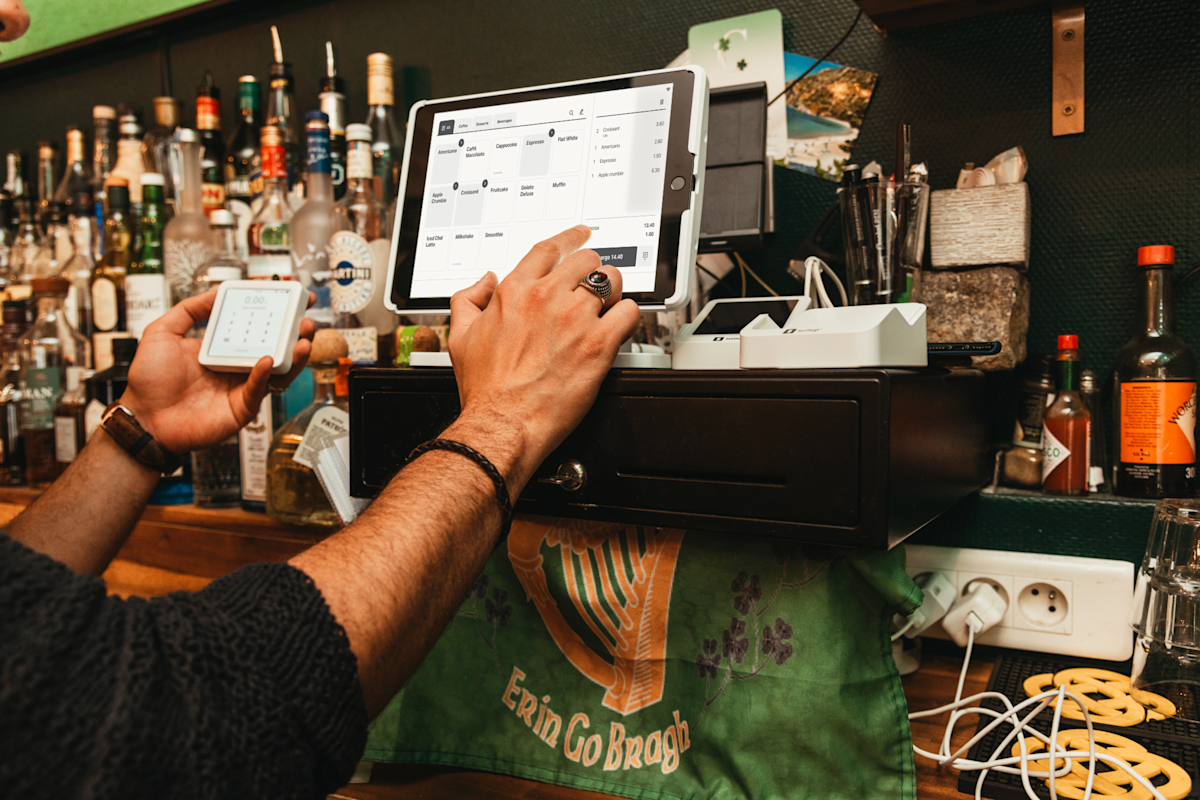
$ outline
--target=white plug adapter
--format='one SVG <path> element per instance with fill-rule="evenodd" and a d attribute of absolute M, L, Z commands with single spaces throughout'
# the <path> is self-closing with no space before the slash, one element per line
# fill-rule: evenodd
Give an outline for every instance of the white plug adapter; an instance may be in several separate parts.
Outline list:
<path fill-rule="evenodd" d="M 905 636 L 911 639 L 918 636 L 943 618 L 954 603 L 956 589 L 946 576 L 939 572 L 934 571 L 918 575 L 915 579 L 923 594 L 923 602 L 921 607 L 908 618 L 914 620 L 913 626 L 906 631 Z"/>
<path fill-rule="evenodd" d="M 968 642 L 968 628 L 973 627 L 976 636 L 993 627 L 1001 621 L 1007 608 L 1007 603 L 989 582 L 977 580 L 967 585 L 965 593 L 954 605 L 942 620 L 943 627 L 957 645 L 964 648 Z"/>

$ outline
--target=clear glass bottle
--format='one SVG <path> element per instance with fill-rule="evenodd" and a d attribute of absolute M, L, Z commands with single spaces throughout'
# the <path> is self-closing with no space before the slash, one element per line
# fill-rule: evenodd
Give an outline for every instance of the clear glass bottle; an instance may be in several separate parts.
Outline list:
<path fill-rule="evenodd" d="M 307 141 L 307 199 L 291 220 L 289 229 L 291 242 L 292 274 L 317 296 L 317 301 L 306 313 L 320 326 L 327 327 L 333 324 L 333 314 L 329 302 L 329 289 L 330 267 L 328 255 L 331 227 L 330 213 L 334 203 L 332 183 L 328 118 L 324 112 L 308 112 L 306 125 Z"/>
<path fill-rule="evenodd" d="M 14 276 L 13 267 L 13 248 L 16 238 L 16 227 L 10 224 L 14 216 L 14 201 L 6 192 L 0 192 L 0 289 L 6 289 Z"/>
<path fill-rule="evenodd" d="M 54 143 L 43 140 L 39 142 L 38 155 L 37 190 L 37 207 L 35 213 L 35 219 L 41 230 L 45 232 L 50 212 L 50 206 L 53 201 L 56 188 L 59 184 L 59 152 Z"/>
<path fill-rule="evenodd" d="M 3 333 L 0 337 L 0 350 L 3 356 L 3 366 L 0 372 L 0 447 L 0 485 L 21 485 L 25 483 L 25 462 L 24 441 L 20 428 L 20 377 L 21 371 L 20 344 L 29 325 L 27 300 L 3 300 Z"/>
<path fill-rule="evenodd" d="M 91 291 L 91 283 L 96 264 L 94 256 L 95 244 L 99 234 L 93 214 L 94 206 L 91 191 L 89 187 L 74 196 L 69 221 L 73 246 L 73 255 L 63 267 L 60 275 L 71 283 L 65 306 L 68 319 L 73 327 L 89 340 L 95 332 Z"/>
<path fill-rule="evenodd" d="M 1114 419 L 1113 492 L 1132 497 L 1187 497 L 1196 494 L 1196 454 L 1194 440 L 1196 413 L 1196 362 L 1192 350 L 1174 331 L 1172 287 L 1175 248 L 1166 244 L 1139 248 L 1138 331 L 1117 353 L 1113 399 Z"/>
<path fill-rule="evenodd" d="M 112 106 L 98 105 L 93 107 L 93 126 L 92 189 L 95 205 L 94 215 L 98 226 L 102 228 L 107 210 L 107 199 L 105 183 L 116 163 L 117 151 L 118 129 L 116 111 Z M 103 256 L 104 241 L 102 236 L 98 242 L 97 251 L 99 256 Z"/>
<path fill-rule="evenodd" d="M 154 98 L 155 125 L 144 134 L 142 152 L 146 171 L 163 175 L 164 199 L 168 214 L 174 214 L 176 199 L 175 187 L 176 171 L 172 159 L 172 150 L 175 140 L 175 133 L 180 123 L 180 102 L 173 97 L 163 96 Z"/>
<path fill-rule="evenodd" d="M 90 161 L 84 157 L 84 135 L 82 130 L 76 126 L 70 126 L 67 130 L 66 138 L 67 144 L 67 165 L 63 177 L 59 182 L 53 196 L 54 201 L 66 205 L 70 204 L 75 194 L 85 189 L 90 191 L 92 186 L 92 171 Z"/>
<path fill-rule="evenodd" d="M 1087 487 L 1089 493 L 1107 492 L 1107 477 L 1108 471 L 1105 442 L 1102 425 L 1096 423 L 1102 419 L 1101 400 L 1098 381 L 1093 371 L 1084 369 L 1081 374 L 1079 391 L 1081 399 L 1093 421 L 1089 445 L 1089 465 Z"/>
<path fill-rule="evenodd" d="M 25 166 L 25 159 L 23 153 L 18 150 L 10 150 L 6 155 L 6 176 L 3 189 L 10 199 L 16 200 L 29 194 L 29 188 L 27 184 Z"/>
<path fill-rule="evenodd" d="M 239 257 L 236 239 L 237 221 L 232 212 L 224 209 L 217 209 L 210 217 L 214 255 L 205 263 L 197 275 L 194 283 L 193 294 L 199 294 L 209 290 L 224 280 L 241 280 L 246 278 L 246 263 Z"/>
<path fill-rule="evenodd" d="M 387 207 L 396 196 L 398 182 L 399 156 L 402 151 L 398 133 L 401 129 L 394 120 L 394 70 L 392 58 L 385 53 L 375 53 L 368 56 L 368 100 L 370 107 L 367 122 L 372 131 L 373 174 L 375 182 L 375 196 Z"/>
<path fill-rule="evenodd" d="M 75 366 L 69 366 L 64 369 L 66 389 L 57 401 L 54 414 L 55 454 L 59 474 L 64 473 L 86 443 L 86 432 L 84 418 L 87 402 L 82 382 L 92 375 L 89 370 Z"/>
<path fill-rule="evenodd" d="M 270 392 L 263 400 L 255 419 L 242 428 L 238 435 L 241 483 L 241 507 L 245 510 L 260 513 L 266 513 L 267 483 L 267 469 L 272 439 L 287 418 L 284 395 Z"/>
<path fill-rule="evenodd" d="M 106 244 L 104 258 L 93 270 L 91 290 L 95 339 L 111 332 L 126 331 L 125 280 L 129 266 L 132 246 L 132 231 L 130 223 L 130 188 L 123 177 L 110 177 L 107 188 L 109 212 L 105 221 L 104 236 Z M 97 344 L 93 351 L 98 353 L 100 348 Z"/>
<path fill-rule="evenodd" d="M 314 398 L 311 404 L 281 427 L 272 440 L 268 460 L 266 513 L 272 519 L 281 523 L 330 529 L 339 527 L 341 523 L 318 480 L 314 471 L 293 459 L 312 418 L 323 408 L 334 406 L 348 412 L 348 392 L 344 375 L 349 371 L 348 359 L 345 364 L 329 361 L 310 363 L 314 381 Z"/>
<path fill-rule="evenodd" d="M 290 251 L 290 227 L 293 211 L 288 194 L 286 160 L 283 137 L 277 127 L 269 125 L 262 128 L 260 137 L 264 188 L 261 207 L 250 224 L 248 235 L 248 277 L 252 279 L 290 278 L 292 261 Z"/>
<path fill-rule="evenodd" d="M 196 131 L 181 127 L 176 133 L 177 139 L 172 155 L 177 166 L 176 183 L 176 210 L 163 231 L 164 270 L 173 302 L 177 302 L 190 294 L 197 271 L 212 256 L 212 237 L 208 220 L 203 211 L 202 179 L 200 165 L 202 147 Z"/>
<path fill-rule="evenodd" d="M 345 131 L 346 117 L 345 105 L 346 101 L 344 81 L 337 73 L 332 42 L 326 41 L 326 74 L 321 81 L 321 91 L 318 97 L 321 111 L 327 115 L 330 135 L 330 171 L 333 188 L 334 199 L 339 200 L 344 196 L 346 172 L 345 168 L 346 154 L 346 146 Z"/>
<path fill-rule="evenodd" d="M 163 247 L 162 236 L 167 217 L 164 202 L 164 178 L 157 173 L 144 173 L 141 178 L 143 193 L 143 206 L 140 227 L 140 249 L 134 253 L 125 279 L 126 299 L 126 319 L 128 332 L 139 339 L 146 326 L 163 315 L 170 307 L 169 291 L 163 271 Z"/>
<path fill-rule="evenodd" d="M 29 285 L 34 275 L 35 266 L 42 258 L 42 252 L 46 246 L 42 232 L 36 222 L 34 201 L 28 197 L 18 199 L 16 205 L 19 222 L 10 257 L 11 263 L 12 283 L 9 288 L 9 296 L 13 299 L 21 299 L 29 297 Z M 15 297 L 22 292 L 15 291 L 19 285 L 24 293 L 22 297 Z"/>
<path fill-rule="evenodd" d="M 1053 397 L 1055 389 L 1055 359 L 1051 356 L 1040 354 L 1029 354 L 1024 365 L 1021 383 L 1018 388 L 1013 440 L 1012 445 L 1004 454 L 1003 473 L 1007 483 L 1027 488 L 1039 488 L 1041 484 L 1043 456 L 1042 451 L 1042 425 L 1045 411 Z"/>
<path fill-rule="evenodd" d="M 66 206 L 56 202 L 51 202 L 46 224 L 46 233 L 43 245 L 37 252 L 35 260 L 27 268 L 29 281 L 36 277 L 58 277 L 74 254 L 73 238 Z"/>
<path fill-rule="evenodd" d="M 27 480 L 31 486 L 46 486 L 58 476 L 58 469 L 55 449 L 54 412 L 64 384 L 64 369 L 69 366 L 86 367 L 90 360 L 90 346 L 87 340 L 71 327 L 64 312 L 64 303 L 70 284 L 63 278 L 40 278 L 33 281 L 32 289 L 37 298 L 38 316 L 23 338 L 21 345 L 21 428 L 25 443 Z"/>
<path fill-rule="evenodd" d="M 1086 493 L 1090 456 L 1091 424 L 1090 414 L 1079 394 L 1080 365 L 1079 360 L 1078 337 L 1074 335 L 1060 335 L 1058 341 L 1056 396 L 1043 418 L 1043 474 L 1042 489 L 1044 493 L 1060 495 L 1080 495 Z"/>
<path fill-rule="evenodd" d="M 394 356 L 394 342 L 398 318 L 384 306 L 386 276 L 390 255 L 390 229 L 387 208 L 374 194 L 370 160 L 371 130 L 365 125 L 353 124 L 347 127 L 348 149 L 347 194 L 332 208 L 329 255 L 332 277 L 329 284 L 331 303 L 335 316 L 334 327 L 342 331 L 351 347 L 350 357 L 354 363 L 390 365 Z"/>

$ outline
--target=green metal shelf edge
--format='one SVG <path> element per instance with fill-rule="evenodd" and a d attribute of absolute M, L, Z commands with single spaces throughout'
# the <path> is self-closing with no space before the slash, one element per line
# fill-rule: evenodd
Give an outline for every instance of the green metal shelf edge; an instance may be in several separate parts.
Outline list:
<path fill-rule="evenodd" d="M 907 540 L 915 544 L 1011 551 L 1125 560 L 1138 565 L 1142 561 L 1155 501 L 1120 497 L 1109 494 L 1098 494 L 1079 497 L 1055 497 L 1027 491 L 1001 489 L 995 493 L 981 492 L 968 496 Z"/>

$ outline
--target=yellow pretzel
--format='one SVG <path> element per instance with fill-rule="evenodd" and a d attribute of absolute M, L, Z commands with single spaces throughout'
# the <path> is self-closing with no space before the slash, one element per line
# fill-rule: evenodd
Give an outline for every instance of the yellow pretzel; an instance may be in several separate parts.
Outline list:
<path fill-rule="evenodd" d="M 1178 710 L 1173 702 L 1162 696 L 1152 692 L 1131 688 L 1130 695 L 1136 701 L 1147 707 L 1147 720 L 1157 720 L 1175 716 Z"/>
<path fill-rule="evenodd" d="M 1068 690 L 1086 699 L 1088 710 L 1108 724 L 1123 727 L 1133 726 L 1147 720 L 1159 720 L 1176 715 L 1177 710 L 1173 703 L 1160 695 L 1133 688 L 1128 677 L 1112 671 L 1098 668 L 1071 668 L 1054 674 L 1044 673 L 1032 676 L 1025 680 L 1023 687 L 1029 697 L 1065 684 Z M 1064 707 L 1063 715 L 1070 719 L 1083 720 L 1084 714 L 1073 701 Z M 1086 696 L 1090 694 L 1103 694 L 1107 699 L 1095 700 Z M 1133 706 L 1136 702 L 1146 709 L 1140 713 Z"/>
<path fill-rule="evenodd" d="M 1130 677 L 1112 671 L 1098 668 L 1072 668 L 1070 669 L 1062 670 L 1054 674 L 1053 682 L 1057 685 L 1070 682 L 1107 683 L 1114 683 L 1123 684 L 1125 689 L 1129 687 Z"/>
<path fill-rule="evenodd" d="M 1100 682 L 1090 683 L 1067 683 L 1065 689 L 1080 698 L 1087 710 L 1106 724 L 1122 727 L 1127 727 L 1139 724 L 1146 719 L 1146 710 L 1129 695 L 1114 688 L 1109 684 Z M 1063 709 L 1063 716 L 1080 721 L 1085 717 L 1076 702 L 1068 699 Z M 1104 701 L 1097 701 L 1088 696 L 1089 692 L 1104 694 L 1108 699 Z"/>
<path fill-rule="evenodd" d="M 1094 734 L 1098 749 L 1127 762 L 1140 775 L 1149 780 L 1162 773 L 1169 779 L 1166 784 L 1156 787 L 1168 800 L 1182 800 L 1191 793 L 1191 778 L 1180 766 L 1163 757 L 1148 751 L 1140 745 L 1124 737 L 1110 732 L 1097 730 Z M 1118 795 L 1127 800 L 1149 800 L 1151 794 L 1129 776 L 1126 769 L 1109 766 L 1111 770 L 1096 775 L 1093 785 L 1094 793 L 1111 796 Z M 1056 788 L 1065 797 L 1082 798 L 1087 776 L 1086 758 L 1074 759 L 1071 773 L 1056 781 Z M 1068 750 L 1084 751 L 1088 749 L 1087 730 L 1074 729 L 1060 732 L 1057 738 L 1058 745 Z M 1035 739 L 1026 742 L 1027 751 L 1034 752 L 1045 749 L 1045 744 Z M 1046 770 L 1049 759 L 1030 761 L 1031 769 Z M 1014 756 L 1020 755 L 1020 743 L 1015 743 L 1012 750 Z M 1056 759 L 1057 766 L 1061 768 L 1062 760 Z"/>

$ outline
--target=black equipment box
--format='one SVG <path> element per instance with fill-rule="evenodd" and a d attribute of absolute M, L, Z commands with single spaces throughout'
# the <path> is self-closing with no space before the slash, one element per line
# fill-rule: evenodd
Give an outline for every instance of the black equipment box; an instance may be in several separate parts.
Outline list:
<path fill-rule="evenodd" d="M 881 369 L 677 372 L 650 370 L 612 370 L 602 385 L 596 403 L 579 426 L 539 468 L 515 505 L 519 513 L 776 537 L 804 543 L 884 549 L 895 545 L 985 483 L 988 447 L 983 374 L 977 370 Z M 355 497 L 372 497 L 392 478 L 415 446 L 437 435 L 461 410 L 453 370 L 432 368 L 405 370 L 361 368 L 350 372 L 351 490 Z M 573 490 L 546 482 L 572 461 L 587 475 L 583 485 Z"/>

